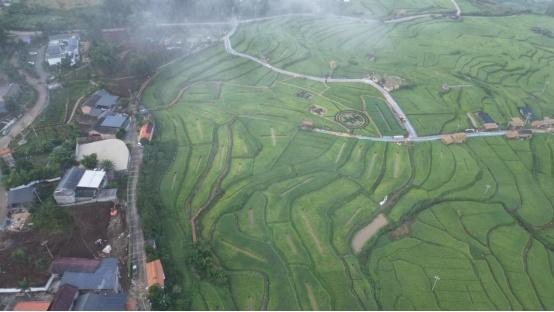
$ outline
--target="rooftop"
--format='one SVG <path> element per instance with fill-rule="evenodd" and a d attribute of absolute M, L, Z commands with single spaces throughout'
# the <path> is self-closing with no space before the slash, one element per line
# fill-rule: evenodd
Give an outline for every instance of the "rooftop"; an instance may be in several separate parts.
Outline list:
<path fill-rule="evenodd" d="M 154 129 L 154 125 L 151 123 L 149 122 L 147 123 L 141 127 L 139 136 L 140 140 L 144 140 L 143 139 L 150 141 L 152 138 L 153 133 Z"/>
<path fill-rule="evenodd" d="M 78 298 L 75 304 L 74 310 L 83 311 L 124 311 L 127 302 L 128 296 L 126 293 L 110 294 L 107 295 L 90 293 L 86 293 L 78 297 Z"/>
<path fill-rule="evenodd" d="M 21 301 L 16 304 L 13 308 L 14 311 L 47 311 L 50 305 L 50 302 L 46 301 Z"/>
<path fill-rule="evenodd" d="M 13 188 L 8 191 L 8 204 L 9 206 L 16 205 L 32 203 L 34 200 L 35 188 L 31 186 L 20 186 L 22 187 Z"/>
<path fill-rule="evenodd" d="M 79 272 L 92 273 L 96 271 L 100 264 L 100 260 L 98 259 L 77 258 L 67 257 L 61 257 L 54 259 L 51 265 L 51 273 L 56 274 L 62 274 L 65 272 Z"/>
<path fill-rule="evenodd" d="M 105 90 L 102 89 L 97 91 L 89 97 L 89 98 L 84 104 L 84 106 L 88 106 L 91 108 L 90 115 L 98 116 L 104 111 L 110 109 L 116 105 L 119 97 L 112 95 Z"/>
<path fill-rule="evenodd" d="M 66 284 L 60 287 L 56 293 L 54 297 L 49 310 L 56 311 L 66 311 L 70 310 L 76 297 L 78 293 L 78 288 L 72 285 Z"/>
<path fill-rule="evenodd" d="M 92 273 L 80 272 L 65 272 L 61 281 L 61 284 L 70 284 L 75 286 L 82 290 L 113 290 L 118 288 L 118 263 L 116 258 L 102 258 L 100 265 L 96 271 Z"/>
<path fill-rule="evenodd" d="M 86 170 L 77 185 L 77 187 L 82 188 L 99 188 L 106 174 L 106 172 L 102 170 Z"/>
<path fill-rule="evenodd" d="M 129 117 L 128 115 L 120 113 L 109 113 L 101 120 L 99 125 L 100 127 L 115 128 L 123 128 L 127 125 Z"/>
<path fill-rule="evenodd" d="M 73 167 L 68 171 L 67 171 L 58 185 L 56 189 L 56 193 L 58 193 L 67 190 L 73 191 L 76 188 L 80 181 L 86 170 L 82 168 L 77 167 Z"/>
<path fill-rule="evenodd" d="M 163 288 L 164 287 L 164 283 L 165 277 L 162 264 L 160 260 L 159 259 L 147 263 L 146 266 L 147 286 L 150 287 L 156 285 L 158 285 Z"/>

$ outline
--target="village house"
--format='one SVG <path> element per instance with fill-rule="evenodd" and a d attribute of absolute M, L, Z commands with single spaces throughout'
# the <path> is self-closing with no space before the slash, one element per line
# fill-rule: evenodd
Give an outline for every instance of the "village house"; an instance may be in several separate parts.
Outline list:
<path fill-rule="evenodd" d="M 518 139 L 525 140 L 531 138 L 533 134 L 532 130 L 528 129 L 521 129 L 519 130 L 510 130 L 506 132 L 505 137 L 508 139 Z"/>
<path fill-rule="evenodd" d="M 119 293 L 120 290 L 118 260 L 114 258 L 88 259 L 80 258 L 56 258 L 51 265 L 51 273 L 61 275 L 60 285 L 71 285 L 75 287 L 82 293 L 89 291 L 107 291 L 111 293 Z"/>
<path fill-rule="evenodd" d="M 387 92 L 391 92 L 399 89 L 401 85 L 401 81 L 399 78 L 390 76 L 385 76 L 384 81 L 382 86 Z"/>
<path fill-rule="evenodd" d="M 60 35 L 50 36 L 46 53 L 46 60 L 49 66 L 52 66 L 61 64 L 64 58 L 69 58 L 71 66 L 75 65 L 79 60 L 80 56 L 79 51 L 79 45 L 80 39 L 78 35 L 74 34 L 62 34 Z"/>
<path fill-rule="evenodd" d="M 88 170 L 78 167 L 72 167 L 63 177 L 54 191 L 54 198 L 57 203 L 61 205 L 67 205 L 87 201 L 95 200 L 99 202 L 115 201 L 116 197 L 116 189 L 103 189 L 107 182 L 106 177 L 106 172 L 102 170 Z"/>
<path fill-rule="evenodd" d="M 83 114 L 95 117 L 99 117 L 103 113 L 107 111 L 111 110 L 116 107 L 119 97 L 112 95 L 105 90 L 102 89 L 97 91 L 90 96 L 81 106 L 81 111 Z"/>
<path fill-rule="evenodd" d="M 108 111 L 99 116 L 98 120 L 95 126 L 88 132 L 89 136 L 95 136 L 100 137 L 103 139 L 111 139 L 116 138 L 117 133 L 121 130 L 127 130 L 130 124 L 130 119 L 129 115 L 122 113 L 116 113 Z"/>
<path fill-rule="evenodd" d="M 146 141 L 150 142 L 152 140 L 155 128 L 155 125 L 153 124 L 154 123 L 148 122 L 142 126 L 140 130 L 139 137 L 139 144 L 140 146 L 142 141 Z"/>
<path fill-rule="evenodd" d="M 510 122 L 509 123 L 509 127 L 510 129 L 514 129 L 516 130 L 524 127 L 525 125 L 525 123 L 521 118 L 517 117 L 512 117 Z"/>
<path fill-rule="evenodd" d="M 460 144 L 465 142 L 467 138 L 465 133 L 456 133 L 452 134 L 446 134 L 441 136 L 441 142 L 447 145 L 454 144 Z"/>
<path fill-rule="evenodd" d="M 499 125 L 493 122 L 488 122 L 490 123 L 485 123 L 482 125 L 482 129 L 485 131 L 495 131 L 499 129 Z"/>
<path fill-rule="evenodd" d="M 546 129 L 553 128 L 554 126 L 554 119 L 553 119 L 549 117 L 544 117 L 544 119 L 542 120 L 533 121 L 530 125 L 534 128 L 541 129 Z"/>
<path fill-rule="evenodd" d="M 164 288 L 165 276 L 162 264 L 160 260 L 159 259 L 147 263 L 146 266 L 147 288 L 149 288 L 155 285 L 157 285 L 162 288 Z"/>
<path fill-rule="evenodd" d="M 301 124 L 301 128 L 305 130 L 309 130 L 314 129 L 315 125 L 314 121 L 308 119 L 304 119 L 302 123 Z"/>
<path fill-rule="evenodd" d="M 12 188 L 8 191 L 8 202 L 7 200 L 8 209 L 15 209 L 28 208 L 34 203 L 36 191 L 34 187 L 32 186 L 23 185 L 18 187 Z"/>

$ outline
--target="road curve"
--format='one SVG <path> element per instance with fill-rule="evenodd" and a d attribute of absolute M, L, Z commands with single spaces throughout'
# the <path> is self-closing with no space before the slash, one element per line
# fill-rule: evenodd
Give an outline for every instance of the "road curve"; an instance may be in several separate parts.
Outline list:
<path fill-rule="evenodd" d="M 17 120 L 9 132 L 9 134 L 0 138 L 0 148 L 7 148 L 13 138 L 20 134 L 24 130 L 34 121 L 36 117 L 40 115 L 44 108 L 48 105 L 49 97 L 49 93 L 46 84 L 48 74 L 46 72 L 43 67 L 43 61 L 46 47 L 42 47 L 37 51 L 39 52 L 35 66 L 39 77 L 38 79 L 30 75 L 22 69 L 20 73 L 24 75 L 26 80 L 37 92 L 37 100 L 31 109 L 27 111 L 21 119 Z"/>
<path fill-rule="evenodd" d="M 224 43 L 226 52 L 231 55 L 247 59 L 257 63 L 271 70 L 280 74 L 295 78 L 301 78 L 323 83 L 361 83 L 369 85 L 376 89 L 382 94 L 385 99 L 387 104 L 398 120 L 405 128 L 408 133 L 408 137 L 392 136 L 376 137 L 353 135 L 348 133 L 338 132 L 322 129 L 313 129 L 314 132 L 323 134 L 369 141 L 398 143 L 403 142 L 425 142 L 441 140 L 442 134 L 426 136 L 418 136 L 415 129 L 394 98 L 380 85 L 369 79 L 363 78 L 359 79 L 337 78 L 328 78 L 306 75 L 289 71 L 276 67 L 253 56 L 236 51 L 232 46 L 231 42 L 231 38 L 236 32 L 240 24 L 265 20 L 269 18 L 251 19 L 253 20 L 233 21 L 232 28 L 224 38 Z M 479 132 L 466 134 L 467 138 L 480 137 L 493 137 L 504 136 L 507 131 L 494 131 L 490 132 Z M 462 14 L 455 0 L 451 0 L 457 6 L 457 15 Z"/>
<path fill-rule="evenodd" d="M 378 90 L 383 96 L 387 104 L 392 111 L 399 122 L 407 130 L 409 138 L 417 138 L 418 136 L 415 129 L 408 119 L 407 117 L 393 97 L 382 87 L 380 85 L 369 79 L 328 78 L 312 76 L 293 72 L 278 68 L 253 56 L 236 51 L 232 46 L 230 38 L 234 35 L 238 27 L 241 22 L 234 22 L 231 30 L 224 38 L 225 49 L 228 54 L 248 59 L 257 63 L 273 71 L 290 77 L 299 78 L 310 80 L 323 83 L 361 83 L 369 85 Z"/>

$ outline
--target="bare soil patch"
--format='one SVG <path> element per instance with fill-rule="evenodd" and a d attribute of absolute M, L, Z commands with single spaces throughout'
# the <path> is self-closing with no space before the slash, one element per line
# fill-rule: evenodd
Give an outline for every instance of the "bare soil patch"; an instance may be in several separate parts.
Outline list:
<path fill-rule="evenodd" d="M 316 311 L 318 310 L 317 301 L 313 292 L 311 285 L 307 283 L 305 283 L 305 286 L 307 290 L 310 301 L 312 311 Z"/>
<path fill-rule="evenodd" d="M 357 253 L 361 251 L 366 242 L 370 240 L 380 229 L 388 224 L 388 220 L 386 218 L 383 214 L 379 214 L 373 221 L 357 232 L 354 236 L 352 240 L 352 246 L 353 250 Z"/>
<path fill-rule="evenodd" d="M 69 257 L 83 257 L 88 258 L 98 256 L 101 251 L 95 244 L 96 239 L 108 240 L 107 230 L 109 222 L 111 204 L 96 204 L 74 208 L 63 208 L 69 209 L 74 221 L 74 226 L 70 230 L 60 234 L 54 235 L 42 230 L 35 230 L 18 233 L 0 233 L 0 240 L 10 242 L 6 248 L 0 250 L 0 288 L 17 287 L 19 281 L 26 277 L 31 286 L 43 286 L 49 276 L 48 268 L 52 260 L 42 242 L 48 241 L 48 246 L 54 257 L 60 256 Z"/>
<path fill-rule="evenodd" d="M 410 220 L 405 222 L 393 230 L 389 232 L 389 238 L 392 240 L 396 240 L 402 237 L 409 235 L 411 230 L 411 225 L 416 221 L 414 220 Z"/>

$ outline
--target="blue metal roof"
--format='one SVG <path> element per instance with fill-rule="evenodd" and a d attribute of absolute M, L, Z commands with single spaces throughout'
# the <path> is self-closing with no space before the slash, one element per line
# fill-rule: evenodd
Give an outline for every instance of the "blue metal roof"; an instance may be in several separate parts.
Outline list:
<path fill-rule="evenodd" d="M 14 188 L 9 190 L 8 195 L 8 206 L 15 205 L 31 203 L 35 200 L 34 199 L 35 188 L 31 186 L 24 186 L 22 187 Z"/>
<path fill-rule="evenodd" d="M 61 284 L 70 284 L 79 288 L 79 290 L 116 290 L 119 288 L 118 277 L 118 263 L 116 258 L 103 258 L 98 268 L 94 273 L 78 272 L 64 272 L 61 282 Z"/>
<path fill-rule="evenodd" d="M 84 173 L 86 170 L 82 168 L 76 167 L 72 167 L 64 176 L 57 186 L 56 191 L 57 192 L 65 190 L 69 190 L 73 191 L 75 189 Z"/>
<path fill-rule="evenodd" d="M 128 115 L 124 114 L 117 113 L 114 113 L 107 115 L 102 122 L 101 121 L 100 127 L 118 128 L 122 128 L 125 127 L 128 120 Z"/>
<path fill-rule="evenodd" d="M 74 307 L 74 310 L 83 311 L 124 311 L 128 296 L 126 293 L 112 294 L 105 295 L 92 293 L 86 293 L 86 294 L 79 296 Z"/>

